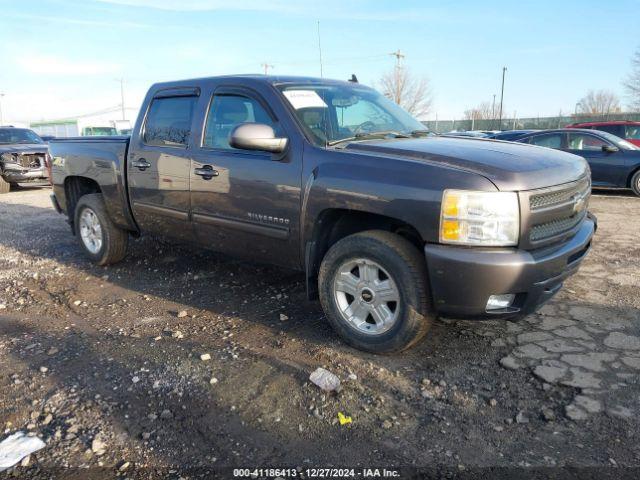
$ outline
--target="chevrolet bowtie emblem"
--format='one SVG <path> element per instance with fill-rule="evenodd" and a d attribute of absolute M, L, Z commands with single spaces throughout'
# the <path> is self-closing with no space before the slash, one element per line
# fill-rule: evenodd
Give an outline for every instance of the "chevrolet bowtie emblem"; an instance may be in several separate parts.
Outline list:
<path fill-rule="evenodd" d="M 586 196 L 579 195 L 575 195 L 574 198 L 573 213 L 578 213 L 582 211 L 585 207 L 586 201 Z"/>

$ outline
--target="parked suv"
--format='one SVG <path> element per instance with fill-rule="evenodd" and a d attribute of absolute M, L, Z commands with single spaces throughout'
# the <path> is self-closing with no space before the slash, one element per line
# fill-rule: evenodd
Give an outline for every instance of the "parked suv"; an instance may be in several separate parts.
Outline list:
<path fill-rule="evenodd" d="M 640 146 L 640 122 L 636 121 L 610 121 L 608 122 L 593 122 L 575 123 L 567 126 L 567 128 L 574 128 L 600 130 L 611 134 L 626 140 L 635 145 Z"/>
<path fill-rule="evenodd" d="M 0 193 L 8 193 L 11 187 L 23 182 L 40 182 L 48 179 L 49 156 L 47 145 L 36 133 L 28 129 L 12 127 L 0 127 Z"/>

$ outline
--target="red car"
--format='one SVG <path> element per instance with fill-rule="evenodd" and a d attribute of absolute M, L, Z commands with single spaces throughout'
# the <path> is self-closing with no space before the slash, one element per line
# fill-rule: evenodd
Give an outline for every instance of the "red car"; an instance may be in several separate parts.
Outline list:
<path fill-rule="evenodd" d="M 567 126 L 566 128 L 570 128 L 591 129 L 603 131 L 610 133 L 638 146 L 640 146 L 640 121 L 604 121 L 600 122 L 591 122 L 575 123 Z"/>

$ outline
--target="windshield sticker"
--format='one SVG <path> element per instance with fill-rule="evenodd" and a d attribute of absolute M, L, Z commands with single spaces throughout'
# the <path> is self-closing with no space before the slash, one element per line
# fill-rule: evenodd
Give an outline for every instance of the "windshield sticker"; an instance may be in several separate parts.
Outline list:
<path fill-rule="evenodd" d="M 290 103 L 296 110 L 304 108 L 327 108 L 327 105 L 317 93 L 316 91 L 310 90 L 285 90 L 283 93 Z"/>

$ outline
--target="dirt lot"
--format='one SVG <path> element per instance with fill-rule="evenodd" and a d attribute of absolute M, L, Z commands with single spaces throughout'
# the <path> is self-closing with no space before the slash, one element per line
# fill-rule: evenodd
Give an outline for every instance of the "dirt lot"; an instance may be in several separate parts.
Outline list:
<path fill-rule="evenodd" d="M 16 475 L 49 479 L 52 472 L 73 478 L 102 477 L 208 477 L 221 467 L 423 467 L 432 472 L 469 473 L 483 467 L 606 467 L 598 473 L 620 477 L 627 467 L 640 467 L 640 199 L 624 194 L 595 194 L 590 206 L 601 222 L 592 251 L 577 275 L 568 281 L 560 294 L 539 313 L 519 322 L 438 321 L 425 341 L 411 351 L 394 357 L 364 354 L 343 345 L 328 326 L 318 304 L 306 302 L 301 274 L 250 264 L 149 238 L 132 241 L 128 257 L 118 267 L 96 268 L 83 258 L 65 222 L 50 206 L 47 189 L 20 189 L 0 198 L 0 411 L 1 439 L 19 430 L 36 433 L 47 445 L 11 472 Z M 323 394 L 307 377 L 320 365 L 340 376 L 343 388 L 339 394 Z M 353 418 L 352 424 L 341 426 L 337 421 L 338 411 Z"/>

